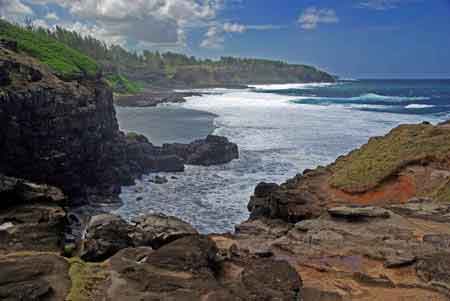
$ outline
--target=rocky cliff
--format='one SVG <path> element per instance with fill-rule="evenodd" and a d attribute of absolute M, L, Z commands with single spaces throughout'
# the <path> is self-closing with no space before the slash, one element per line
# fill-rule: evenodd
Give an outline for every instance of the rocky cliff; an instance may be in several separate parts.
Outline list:
<path fill-rule="evenodd" d="M 134 178 L 143 173 L 153 171 L 182 171 L 188 160 L 172 152 L 155 147 L 143 137 L 127 136 L 120 132 L 115 115 L 111 90 L 101 78 L 90 78 L 86 76 L 62 79 L 34 59 L 18 51 L 13 41 L 0 46 L 0 126 L 2 130 L 0 134 L 0 171 L 8 175 L 22 177 L 38 182 L 51 184 L 60 187 L 70 196 L 81 196 L 93 193 L 116 194 L 122 185 L 132 183 Z M 226 155 L 226 159 L 207 161 L 207 164 L 225 163 L 238 157 L 237 147 L 226 140 L 211 145 L 220 155 Z M 203 150 L 207 152 L 210 144 L 207 140 L 202 140 Z M 232 154 L 226 152 L 230 145 L 234 146 Z M 194 162 L 200 164 L 205 162 Z"/>
<path fill-rule="evenodd" d="M 450 255 L 449 251 L 450 215 L 450 146 L 449 142 L 450 128 L 448 124 L 433 125 L 425 123 L 414 125 L 402 125 L 383 137 L 372 138 L 367 144 L 345 156 L 340 157 L 331 165 L 313 170 L 307 170 L 281 185 L 264 183 L 258 185 L 248 207 L 251 212 L 250 220 L 238 226 L 236 235 L 229 240 L 229 244 L 236 244 L 240 249 L 255 253 L 265 249 L 272 257 L 287 260 L 297 269 L 303 280 L 303 295 L 306 300 L 402 300 L 410 298 L 417 300 L 450 300 Z"/>

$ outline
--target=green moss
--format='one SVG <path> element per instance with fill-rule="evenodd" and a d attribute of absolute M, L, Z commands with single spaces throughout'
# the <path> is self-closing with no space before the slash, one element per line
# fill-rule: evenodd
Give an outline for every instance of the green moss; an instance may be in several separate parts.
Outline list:
<path fill-rule="evenodd" d="M 142 91 L 142 87 L 139 83 L 131 81 L 125 77 L 120 75 L 110 75 L 112 76 L 107 76 L 106 79 L 108 83 L 111 87 L 115 93 L 122 94 L 136 94 Z"/>
<path fill-rule="evenodd" d="M 69 274 L 72 282 L 72 286 L 70 292 L 66 298 L 66 301 L 85 301 L 94 300 L 98 294 L 99 285 L 107 279 L 107 272 L 103 268 L 101 264 L 91 263 L 87 263 L 83 261 L 79 258 L 73 258 L 68 260 L 70 265 Z"/>
<path fill-rule="evenodd" d="M 450 155 L 450 129 L 441 127 L 437 127 L 430 125 L 422 124 L 420 125 L 407 125 L 401 126 L 393 130 L 385 137 L 372 139 L 365 145 L 359 149 L 340 159 L 332 166 L 333 174 L 330 180 L 330 184 L 335 187 L 350 192 L 363 192 L 372 189 L 407 165 L 412 163 L 430 160 L 438 161 L 445 160 Z"/>
<path fill-rule="evenodd" d="M 0 19 L 0 38 L 4 38 L 17 41 L 19 50 L 24 52 L 34 57 L 51 68 L 56 73 L 63 76 L 68 76 L 80 74 L 86 74 L 92 76 L 98 73 L 99 69 L 97 63 L 92 59 L 85 55 L 50 37 L 42 30 L 29 30 L 9 23 Z"/>

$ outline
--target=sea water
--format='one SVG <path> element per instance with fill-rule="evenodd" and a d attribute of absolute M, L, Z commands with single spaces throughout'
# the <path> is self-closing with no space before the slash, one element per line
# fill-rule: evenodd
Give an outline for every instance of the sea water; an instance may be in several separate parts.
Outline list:
<path fill-rule="evenodd" d="M 239 145 L 240 159 L 224 165 L 208 167 L 188 166 L 184 173 L 159 173 L 169 178 L 168 184 L 158 185 L 148 182 L 153 175 L 147 175 L 136 181 L 136 186 L 124 187 L 121 197 L 125 204 L 116 212 L 128 219 L 143 213 L 160 212 L 177 216 L 191 223 L 202 233 L 233 231 L 235 225 L 248 218 L 247 204 L 255 186 L 261 181 L 281 183 L 306 169 L 331 163 L 339 156 L 365 143 L 370 137 L 383 135 L 399 124 L 427 121 L 436 123 L 450 118 L 450 80 L 363 80 L 358 81 L 346 81 L 330 84 L 299 84 L 251 86 L 247 89 L 236 90 L 216 89 L 203 90 L 203 95 L 188 98 L 186 103 L 150 109 L 138 109 L 143 119 L 133 129 L 147 134 L 150 140 L 155 136 L 159 142 L 186 142 L 186 137 L 193 138 L 206 136 L 205 130 L 227 137 Z M 119 120 L 123 129 L 128 131 L 126 118 L 132 118 L 121 109 Z M 168 124 L 184 124 L 183 130 L 163 128 Z M 161 119 L 161 110 L 172 110 L 172 116 Z M 155 135 L 148 131 L 149 124 L 151 128 L 160 127 Z M 186 117 L 185 110 L 196 113 Z M 205 113 L 209 114 L 207 120 L 201 118 Z M 200 118 L 201 123 L 189 121 Z M 156 119 L 159 123 L 149 122 Z"/>

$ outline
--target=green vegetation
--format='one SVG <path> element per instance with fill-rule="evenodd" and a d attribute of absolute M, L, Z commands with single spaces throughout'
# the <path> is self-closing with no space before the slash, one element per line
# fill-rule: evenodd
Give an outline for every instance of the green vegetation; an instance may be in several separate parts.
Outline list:
<path fill-rule="evenodd" d="M 78 258 L 69 259 L 70 268 L 69 271 L 69 275 L 71 279 L 72 285 L 71 289 L 67 297 L 66 296 L 66 301 L 84 301 L 95 300 L 96 294 L 96 288 L 99 284 L 107 279 L 107 273 L 103 269 L 100 264 L 91 263 L 87 263 Z"/>
<path fill-rule="evenodd" d="M 342 190 L 355 193 L 362 192 L 372 189 L 407 165 L 412 163 L 431 160 L 440 162 L 448 159 L 450 151 L 450 129 L 441 127 L 437 127 L 430 125 L 423 124 L 421 125 L 407 125 L 401 126 L 391 131 L 387 136 L 380 138 L 373 138 L 365 145 L 359 149 L 340 159 L 331 167 L 334 173 L 330 180 L 331 185 Z M 450 189 L 448 186 L 440 191 L 440 198 L 445 198 L 445 195 L 450 195 Z"/>
<path fill-rule="evenodd" d="M 125 77 L 121 75 L 110 75 L 106 77 L 106 80 L 111 87 L 116 93 L 123 94 L 134 94 L 138 93 L 142 91 L 142 86 L 138 83 L 129 80 Z"/>
<path fill-rule="evenodd" d="M 51 30 L 40 28 L 35 28 L 31 23 L 25 28 L 0 20 L 0 37 L 16 40 L 21 50 L 38 59 L 49 66 L 58 74 L 62 76 L 81 75 L 94 75 L 102 72 L 115 92 L 121 94 L 132 94 L 139 93 L 144 86 L 151 88 L 192 87 L 241 85 L 259 83 L 313 82 L 334 81 L 332 76 L 311 66 L 297 64 L 293 65 L 282 61 L 259 59 L 223 57 L 217 60 L 201 59 L 186 55 L 169 52 L 162 53 L 145 50 L 141 53 L 129 51 L 118 45 L 108 45 L 90 36 L 84 36 L 76 32 L 57 27 Z M 139 83 L 132 82 L 128 78 L 139 78 Z"/>
<path fill-rule="evenodd" d="M 148 86 L 163 86 L 183 85 L 192 86 L 215 85 L 240 85 L 250 83 L 316 81 L 334 81 L 333 77 L 313 67 L 305 65 L 294 65 L 279 61 L 260 59 L 222 57 L 218 60 L 201 59 L 186 55 L 169 52 L 162 53 L 145 50 L 141 53 L 129 51 L 118 45 L 109 46 L 95 38 L 83 36 L 75 32 L 58 27 L 51 31 L 46 31 L 49 36 L 91 57 L 97 61 L 106 75 L 113 76 L 120 74 L 123 78 L 141 77 Z"/>
<path fill-rule="evenodd" d="M 93 76 L 99 72 L 98 65 L 94 60 L 74 49 L 73 49 L 51 37 L 46 30 L 42 29 L 23 28 L 4 21 L 0 19 L 0 38 L 4 38 L 17 41 L 20 50 L 34 57 L 50 67 L 53 71 L 62 76 L 69 76 L 81 74 Z"/>

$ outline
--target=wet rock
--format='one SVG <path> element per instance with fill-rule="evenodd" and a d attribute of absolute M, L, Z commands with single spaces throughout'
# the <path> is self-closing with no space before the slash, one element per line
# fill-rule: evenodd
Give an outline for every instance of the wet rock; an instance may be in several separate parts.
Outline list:
<path fill-rule="evenodd" d="M 120 250 L 133 246 L 133 241 L 131 237 L 132 227 L 119 217 L 109 214 L 103 214 L 92 217 L 87 227 L 81 253 L 81 257 L 83 260 L 97 262 L 105 260 L 112 256 Z"/>
<path fill-rule="evenodd" d="M 150 182 L 155 184 L 159 184 L 159 185 L 168 183 L 168 179 L 164 176 L 155 176 L 154 178 L 150 179 Z"/>
<path fill-rule="evenodd" d="M 236 144 L 229 142 L 227 138 L 219 136 L 210 135 L 205 139 L 195 141 L 189 144 L 165 144 L 162 148 L 162 152 L 168 154 L 173 154 L 185 160 L 186 164 L 208 166 L 213 165 L 224 164 L 238 158 L 239 156 L 238 148 Z"/>
<path fill-rule="evenodd" d="M 183 237 L 191 235 L 199 234 L 191 225 L 175 217 L 169 216 L 162 214 L 151 214 L 149 215 L 145 215 L 138 218 L 133 221 L 134 230 L 133 231 L 133 239 L 136 245 L 146 246 L 150 246 L 156 249 L 166 244 Z"/>
<path fill-rule="evenodd" d="M 336 207 L 328 209 L 328 212 L 331 216 L 341 218 L 353 219 L 376 218 L 389 218 L 391 213 L 387 210 L 382 208 L 369 206 L 365 207 L 347 206 L 342 206 L 340 207 Z"/>
<path fill-rule="evenodd" d="M 280 187 L 279 186 L 279 185 L 275 183 L 268 183 L 262 182 L 258 184 L 255 189 L 254 194 L 255 197 L 266 197 L 270 196 L 270 194 Z"/>
<path fill-rule="evenodd" d="M 60 256 L 48 254 L 16 254 L 5 256 L 0 256 L 0 300 L 42 300 L 57 301 L 65 299 L 71 286 L 71 282 L 68 275 L 68 263 Z"/>

